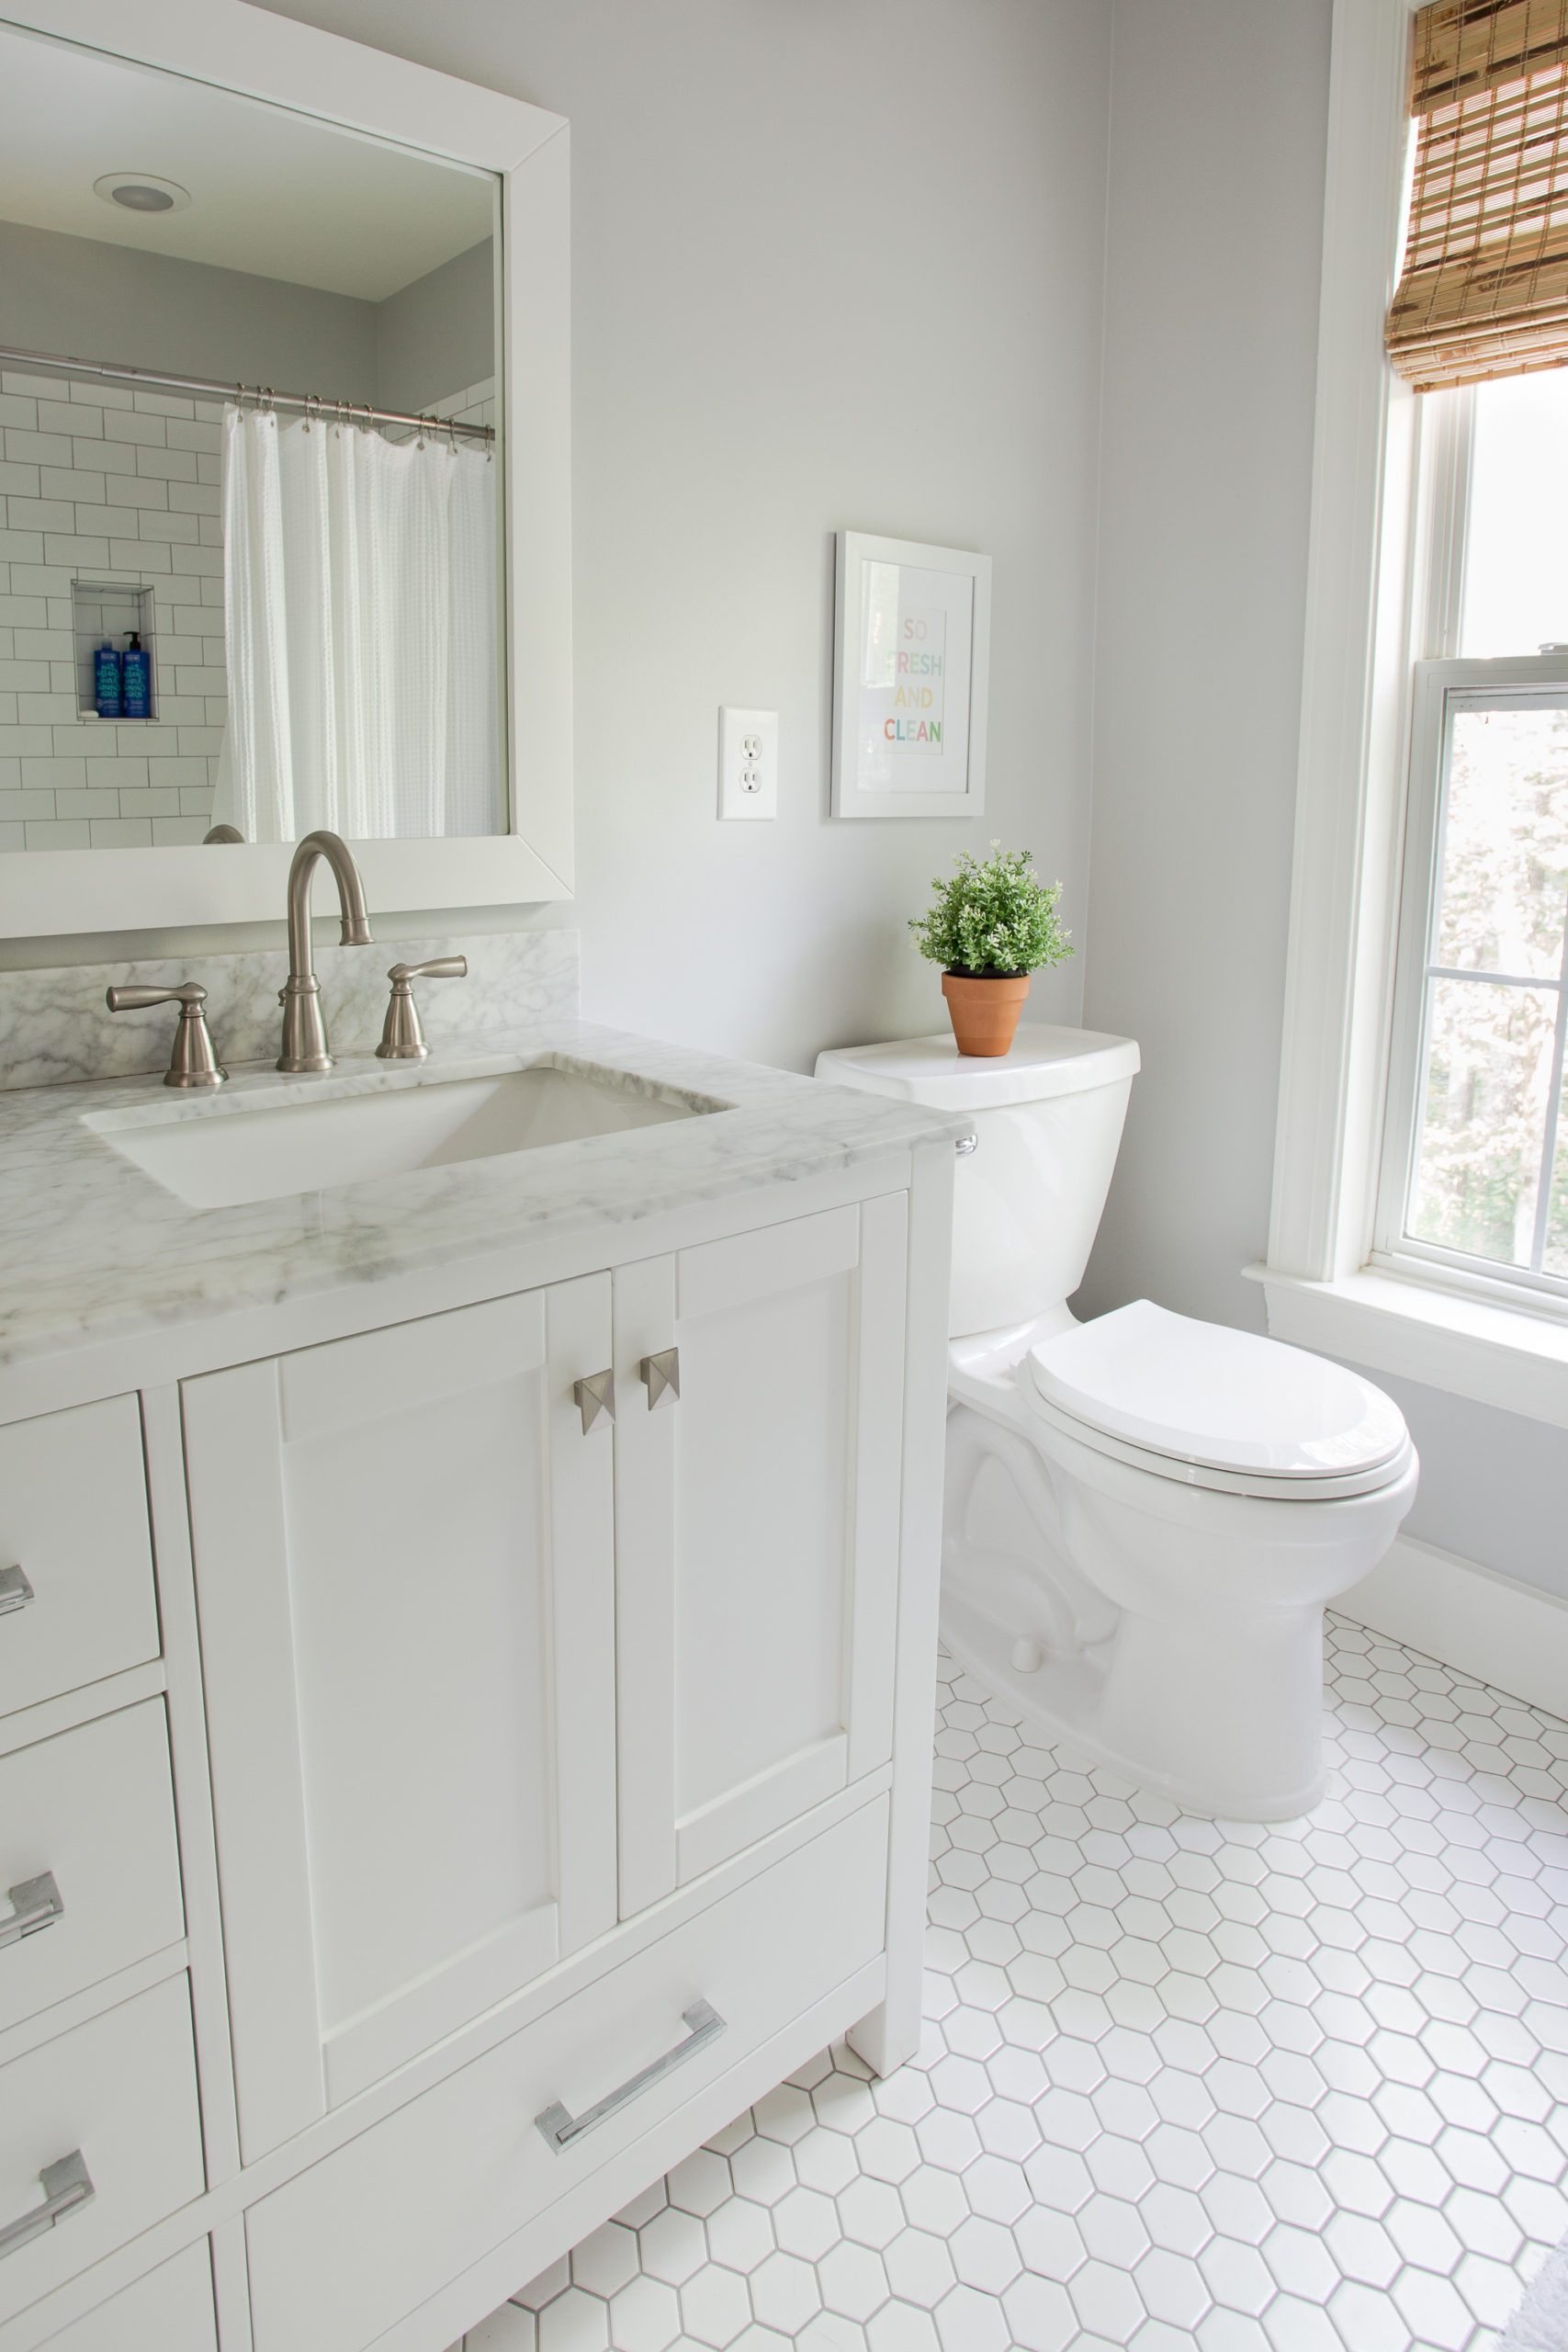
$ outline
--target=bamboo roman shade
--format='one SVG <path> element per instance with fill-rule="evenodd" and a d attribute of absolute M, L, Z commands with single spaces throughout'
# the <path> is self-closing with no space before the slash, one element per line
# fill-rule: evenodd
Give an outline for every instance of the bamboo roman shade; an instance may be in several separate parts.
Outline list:
<path fill-rule="evenodd" d="M 1416 14 L 1410 107 L 1419 127 L 1404 266 L 1387 322 L 1386 343 L 1393 367 L 1420 391 L 1568 364 L 1568 0 L 1435 0 Z"/>

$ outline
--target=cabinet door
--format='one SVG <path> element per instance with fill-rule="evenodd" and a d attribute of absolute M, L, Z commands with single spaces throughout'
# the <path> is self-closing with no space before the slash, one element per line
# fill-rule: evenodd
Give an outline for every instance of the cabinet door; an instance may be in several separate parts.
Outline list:
<path fill-rule="evenodd" d="M 601 1274 L 187 1382 L 184 1408 L 228 1973 L 243 2155 L 249 2161 L 513 1992 L 615 1920 L 614 1786 L 613 1438 L 606 1420 L 586 1434 L 573 1384 L 610 1363 L 610 1279 Z"/>
<path fill-rule="evenodd" d="M 766 1227 L 617 1271 L 615 1281 L 617 1610 L 620 1903 L 627 1917 L 887 1760 L 891 1753 L 906 1282 L 906 1196 L 900 1193 Z M 676 1347 L 680 1395 L 649 1386 L 643 1361 Z"/>

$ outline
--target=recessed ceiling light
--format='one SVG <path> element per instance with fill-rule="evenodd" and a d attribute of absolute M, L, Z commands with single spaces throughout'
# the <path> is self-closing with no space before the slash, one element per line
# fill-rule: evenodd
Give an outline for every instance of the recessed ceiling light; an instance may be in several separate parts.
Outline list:
<path fill-rule="evenodd" d="M 123 171 L 101 176 L 94 182 L 94 191 L 101 199 L 133 212 L 149 215 L 182 210 L 192 202 L 188 191 L 177 184 L 151 174 Z"/>

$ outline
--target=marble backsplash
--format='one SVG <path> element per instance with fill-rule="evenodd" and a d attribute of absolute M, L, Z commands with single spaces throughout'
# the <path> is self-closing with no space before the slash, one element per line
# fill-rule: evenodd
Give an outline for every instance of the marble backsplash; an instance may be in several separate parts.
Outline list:
<path fill-rule="evenodd" d="M 168 1004 L 118 1014 L 109 1013 L 104 997 L 110 985 L 169 986 L 192 979 L 208 989 L 206 1011 L 220 1058 L 228 1067 L 276 1058 L 280 1034 L 279 991 L 288 977 L 288 955 L 280 950 L 0 973 L 0 1089 L 27 1088 L 102 1078 L 160 1074 L 166 1069 L 179 1007 Z M 495 1029 L 576 1016 L 579 1008 L 579 936 L 574 930 L 379 940 L 370 949 L 318 944 L 314 953 L 330 1045 L 337 1055 L 371 1053 L 380 1038 L 389 994 L 389 965 L 464 954 L 469 967 L 466 979 L 434 979 L 414 983 L 425 1035 L 433 1046 Z"/>

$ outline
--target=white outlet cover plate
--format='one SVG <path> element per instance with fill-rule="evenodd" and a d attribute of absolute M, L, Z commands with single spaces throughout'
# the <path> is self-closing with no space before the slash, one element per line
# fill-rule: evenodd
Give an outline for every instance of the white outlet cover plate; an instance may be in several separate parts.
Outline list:
<path fill-rule="evenodd" d="M 721 820 L 766 820 L 776 818 L 777 805 L 779 717 L 776 711 L 721 707 L 719 733 L 719 791 L 718 814 Z"/>

